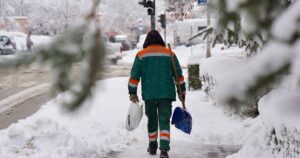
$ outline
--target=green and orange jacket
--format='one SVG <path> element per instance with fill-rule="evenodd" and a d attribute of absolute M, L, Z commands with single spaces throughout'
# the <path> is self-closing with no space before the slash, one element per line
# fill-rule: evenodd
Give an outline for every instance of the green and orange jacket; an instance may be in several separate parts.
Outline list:
<path fill-rule="evenodd" d="M 128 83 L 129 94 L 136 94 L 138 85 L 141 79 L 142 93 L 142 97 L 144 101 L 155 99 L 171 99 L 172 101 L 176 101 L 175 82 L 173 78 L 174 76 L 172 69 L 172 64 L 170 56 L 173 55 L 174 57 L 176 67 L 179 78 L 179 86 L 181 86 L 182 92 L 186 90 L 184 79 L 180 65 L 178 60 L 176 56 L 173 52 L 170 55 L 169 49 L 159 45 L 152 45 L 138 52 L 135 58 L 134 63 L 131 70 L 131 76 Z"/>

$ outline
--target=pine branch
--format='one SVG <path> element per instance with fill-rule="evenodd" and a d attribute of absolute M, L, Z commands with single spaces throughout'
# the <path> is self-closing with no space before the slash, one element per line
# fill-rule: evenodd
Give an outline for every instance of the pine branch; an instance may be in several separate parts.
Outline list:
<path fill-rule="evenodd" d="M 87 17 L 85 18 L 83 23 L 69 29 L 62 35 L 53 40 L 49 45 L 39 48 L 33 53 L 29 54 L 17 55 L 14 57 L 0 57 L 0 68 L 9 67 L 16 67 L 24 65 L 28 65 L 32 63 L 37 62 L 44 66 L 49 66 L 53 71 L 55 76 L 54 87 L 56 93 L 60 93 L 65 92 L 63 97 L 60 103 L 69 110 L 73 111 L 79 108 L 82 104 L 91 94 L 92 88 L 95 86 L 96 82 L 101 76 L 102 65 L 105 53 L 105 47 L 99 26 L 99 21 L 96 13 L 99 2 L 99 0 L 94 0 L 94 5 Z M 73 66 L 78 63 L 82 63 L 82 68 L 79 80 L 72 80 L 71 71 Z"/>

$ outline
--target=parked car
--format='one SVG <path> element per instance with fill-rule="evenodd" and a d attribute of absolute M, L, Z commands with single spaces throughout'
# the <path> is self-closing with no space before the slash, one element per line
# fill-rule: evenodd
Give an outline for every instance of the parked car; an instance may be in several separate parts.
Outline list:
<path fill-rule="evenodd" d="M 106 61 L 107 61 L 111 64 L 117 64 L 117 61 L 121 59 L 122 58 L 121 55 L 121 49 L 122 45 L 119 43 L 114 43 L 107 41 L 105 42 L 107 53 L 106 57 Z"/>
<path fill-rule="evenodd" d="M 5 35 L 0 35 L 0 55 L 3 55 L 14 54 L 16 50 L 16 43 L 13 38 L 14 37 L 10 37 Z"/>
<path fill-rule="evenodd" d="M 121 43 L 122 47 L 121 46 L 121 51 L 126 51 L 132 49 L 131 43 L 130 43 L 127 35 L 117 35 L 113 38 L 115 39 L 115 43 Z"/>

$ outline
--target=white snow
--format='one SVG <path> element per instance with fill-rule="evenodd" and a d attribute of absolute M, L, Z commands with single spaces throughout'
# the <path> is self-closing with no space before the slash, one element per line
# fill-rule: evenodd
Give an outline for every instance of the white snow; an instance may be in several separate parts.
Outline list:
<path fill-rule="evenodd" d="M 293 51 L 295 55 L 293 59 L 293 66 L 292 71 L 294 75 L 295 73 L 295 77 L 296 75 L 299 80 L 300 80 L 300 70 L 299 71 L 300 63 L 300 52 L 299 54 L 300 46 L 300 40 L 296 41 L 296 43 L 293 49 Z M 300 81 L 299 81 L 298 80 L 298 85 L 300 85 Z"/>
<path fill-rule="evenodd" d="M 27 50 L 26 41 L 27 35 L 21 32 L 5 31 L 0 31 L 0 35 L 5 35 L 12 38 L 13 40 L 16 44 L 16 48 L 18 51 L 22 51 Z M 31 38 L 34 44 L 34 47 L 37 47 L 46 44 L 51 43 L 49 42 L 53 39 L 52 38 L 48 36 L 32 35 Z"/>
<path fill-rule="evenodd" d="M 176 55 L 182 67 L 186 67 L 190 64 L 199 64 L 201 63 L 201 59 L 205 57 L 206 51 L 206 44 L 197 44 L 192 47 L 180 46 L 179 46 L 172 48 L 172 50 Z M 216 46 L 211 49 L 211 52 L 212 56 L 225 56 L 229 57 L 240 58 L 242 59 L 246 57 L 246 52 L 245 54 L 243 48 L 234 47 L 230 48 L 228 48 L 225 46 L 221 44 L 217 44 Z M 135 49 L 136 50 L 132 50 L 123 52 L 123 56 L 122 59 L 117 63 L 122 64 L 127 64 L 131 65 L 133 62 L 135 57 L 139 50 Z"/>
<path fill-rule="evenodd" d="M 247 1 L 245 0 L 228 0 L 226 3 L 226 9 L 229 11 L 236 11 L 241 4 Z"/>
<path fill-rule="evenodd" d="M 255 123 L 256 131 L 245 144 L 243 148 L 238 153 L 228 158 L 249 158 L 260 157 L 267 158 L 280 157 L 285 157 L 288 155 L 294 155 L 296 158 L 297 156 L 296 152 L 299 151 L 299 144 L 296 143 L 299 141 L 299 131 L 300 127 L 299 120 L 299 115 L 300 107 L 299 109 L 300 96 L 299 92 L 296 92 L 286 87 L 287 88 L 280 88 L 271 92 L 271 93 L 262 98 L 259 102 L 259 106 L 260 116 L 255 119 Z"/>
<path fill-rule="evenodd" d="M 126 131 L 124 122 L 129 102 L 127 92 L 127 78 L 114 78 L 116 79 L 105 80 L 99 83 L 97 92 L 92 100 L 86 102 L 86 107 L 79 112 L 72 114 L 61 109 L 60 105 L 56 104 L 55 100 L 51 101 L 42 107 L 37 113 L 30 117 L 15 124 L 4 130 L 0 131 L 0 157 L 12 158 L 17 157 L 39 158 L 42 157 L 60 157 L 64 158 L 71 157 L 83 158 L 88 157 L 103 157 L 109 152 L 122 150 L 137 139 L 133 135 L 141 135 L 136 132 L 130 133 Z M 87 105 L 92 104 L 90 109 Z M 59 100 L 63 95 L 57 98 Z M 117 95 L 118 99 L 114 99 Z"/>
<path fill-rule="evenodd" d="M 9 96 L 9 97 L 2 100 L 0 100 L 0 112 L 1 112 L 5 111 L 14 106 L 27 100 L 42 94 L 46 92 L 50 87 L 50 84 L 39 84 L 24 90 L 16 94 Z"/>
<path fill-rule="evenodd" d="M 29 158 L 52 157 L 75 157 L 79 158 L 90 157 L 104 157 L 109 153 L 125 150 L 129 145 L 138 141 L 147 139 L 146 124 L 147 119 L 144 115 L 140 128 L 132 132 L 125 131 L 125 117 L 130 103 L 128 99 L 127 88 L 128 78 L 113 78 L 98 82 L 93 98 L 87 101 L 80 111 L 72 114 L 61 109 L 54 99 L 42 107 L 38 112 L 24 120 L 21 120 L 17 123 L 12 125 L 6 129 L 0 131 L 0 157 L 10 158 L 19 157 Z M 193 117 L 194 126 L 191 136 L 184 134 L 180 131 L 172 127 L 172 141 L 179 141 L 215 144 L 242 144 L 246 136 L 243 131 L 249 127 L 249 123 L 242 123 L 238 119 L 231 118 L 224 114 L 221 109 L 213 105 L 205 99 L 205 95 L 201 90 L 187 93 L 187 106 Z M 180 106 L 180 102 L 175 102 L 173 107 Z M 59 100 L 65 94 L 62 94 L 56 99 Z"/>
<path fill-rule="evenodd" d="M 245 99 L 245 92 L 247 89 L 255 84 L 256 79 L 267 74 L 268 73 L 276 71 L 282 66 L 288 63 L 292 59 L 292 54 L 288 46 L 283 44 L 274 42 L 267 44 L 260 54 L 258 54 L 255 58 L 251 59 L 248 63 L 237 68 L 233 70 L 229 73 L 224 74 L 222 83 L 218 89 L 216 94 L 218 99 L 222 102 L 226 102 L 226 100 L 232 96 L 238 97 L 240 99 Z"/>
<path fill-rule="evenodd" d="M 296 1 L 287 11 L 280 15 L 278 19 L 275 22 L 272 28 L 272 32 L 274 36 L 280 40 L 282 40 L 286 41 L 290 40 L 295 33 L 300 31 L 300 26 L 299 22 L 300 14 L 300 1 Z"/>

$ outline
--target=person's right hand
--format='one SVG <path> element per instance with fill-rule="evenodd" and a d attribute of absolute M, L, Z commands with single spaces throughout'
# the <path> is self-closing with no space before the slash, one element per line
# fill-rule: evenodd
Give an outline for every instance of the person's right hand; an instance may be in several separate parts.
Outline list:
<path fill-rule="evenodd" d="M 139 98 L 138 97 L 136 94 L 130 94 L 130 98 L 129 96 L 130 100 L 131 101 L 135 103 L 139 102 Z"/>
<path fill-rule="evenodd" d="M 185 100 L 186 92 L 182 92 L 182 93 L 178 95 L 179 99 L 179 100 L 184 102 Z"/>

